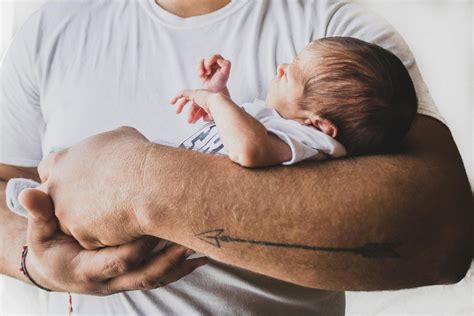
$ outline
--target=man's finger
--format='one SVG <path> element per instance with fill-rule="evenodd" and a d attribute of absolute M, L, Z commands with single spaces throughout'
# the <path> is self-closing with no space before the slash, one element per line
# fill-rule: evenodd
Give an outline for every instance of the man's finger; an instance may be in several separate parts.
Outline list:
<path fill-rule="evenodd" d="M 127 244 L 114 247 L 108 247 L 89 252 L 85 252 L 80 255 L 83 256 L 79 262 L 85 263 L 83 267 L 79 270 L 83 271 L 84 275 L 93 280 L 101 281 L 127 273 L 130 270 L 142 263 L 150 254 L 153 249 L 161 239 L 149 236 L 145 236 Z"/>
<path fill-rule="evenodd" d="M 179 264 L 167 274 L 159 280 L 158 286 L 163 287 L 169 284 L 173 283 L 177 281 L 183 277 L 189 274 L 199 267 L 200 267 L 209 263 L 210 259 L 206 257 L 202 257 L 198 258 L 190 259 L 183 261 Z M 157 287 L 152 287 L 155 288 Z"/>
<path fill-rule="evenodd" d="M 54 208 L 53 203 L 49 195 L 39 190 L 30 188 L 24 190 L 20 193 L 19 200 L 22 206 L 27 210 L 29 215 L 27 237 L 29 243 L 41 243 L 50 240 L 54 235 L 57 229 L 58 222 L 54 214 Z"/>
<path fill-rule="evenodd" d="M 107 287 L 114 293 L 129 290 L 150 290 L 162 287 L 177 281 L 187 275 L 191 273 L 198 268 L 210 262 L 209 258 L 205 257 L 201 257 L 199 258 L 185 260 L 179 263 L 166 274 L 162 276 L 158 276 L 148 275 L 147 271 L 144 269 L 134 271 L 135 276 L 131 278 L 128 275 L 110 280 Z"/>
<path fill-rule="evenodd" d="M 37 169 L 38 169 L 38 173 L 42 183 L 46 182 L 49 177 L 50 169 L 51 171 L 56 153 L 52 153 L 48 155 L 47 155 L 45 159 L 40 162 Z"/>
<path fill-rule="evenodd" d="M 47 183 L 43 183 L 39 186 L 34 189 L 44 192 L 46 195 L 50 196 L 49 194 L 48 187 L 48 183 L 46 182 Z M 69 229 L 59 222 L 58 223 L 59 229 L 65 234 L 70 236 L 72 235 Z M 51 201 L 51 198 L 50 199 Z M 54 210 L 54 207 L 53 208 Z"/>
<path fill-rule="evenodd" d="M 186 257 L 187 248 L 180 245 L 175 244 L 162 251 L 149 261 L 139 268 L 131 272 L 115 278 L 109 281 L 108 286 L 112 292 L 121 291 L 131 289 L 149 289 L 156 287 L 155 284 L 159 285 L 159 281 L 163 278 L 166 278 L 167 274 L 177 267 Z"/>

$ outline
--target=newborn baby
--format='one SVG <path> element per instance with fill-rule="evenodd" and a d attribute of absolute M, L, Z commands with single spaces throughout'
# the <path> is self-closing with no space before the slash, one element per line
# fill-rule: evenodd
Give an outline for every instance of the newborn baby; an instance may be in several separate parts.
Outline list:
<path fill-rule="evenodd" d="M 392 53 L 378 46 L 354 38 L 336 37 L 316 40 L 305 47 L 290 64 L 279 65 L 275 79 L 270 82 L 265 102 L 258 100 L 240 106 L 233 102 L 226 85 L 230 74 L 230 63 L 218 54 L 200 62 L 200 74 L 205 90 L 184 90 L 169 102 L 178 106 L 176 112 L 180 114 L 187 103 L 192 102 L 187 122 L 194 123 L 201 118 L 214 120 L 181 144 L 181 147 L 212 153 L 225 154 L 233 161 L 245 167 L 260 167 L 281 164 L 292 164 L 303 160 L 387 152 L 397 148 L 408 131 L 417 111 L 417 98 L 413 83 L 403 63 Z"/>
<path fill-rule="evenodd" d="M 256 100 L 240 107 L 231 100 L 227 85 L 230 72 L 230 63 L 217 54 L 200 62 L 200 75 L 206 90 L 185 90 L 170 101 L 176 105 L 179 114 L 189 101 L 193 101 L 188 120 L 192 124 L 202 117 L 213 120 L 179 146 L 208 153 L 227 154 L 234 161 L 246 167 L 268 166 L 279 164 L 291 164 L 304 160 L 383 152 L 396 149 L 409 129 L 417 110 L 417 99 L 413 84 L 405 67 L 397 57 L 383 48 L 352 38 L 323 38 L 311 43 L 288 65 L 279 65 L 275 79 L 270 82 L 266 101 Z M 11 210 L 22 216 L 28 215 L 17 200 L 22 189 L 38 187 L 39 183 L 24 179 L 11 179 L 6 187 L 7 204 Z"/>

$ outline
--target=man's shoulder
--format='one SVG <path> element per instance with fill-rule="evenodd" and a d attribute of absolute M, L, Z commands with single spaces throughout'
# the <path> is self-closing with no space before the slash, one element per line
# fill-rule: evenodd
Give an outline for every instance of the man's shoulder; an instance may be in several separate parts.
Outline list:
<path fill-rule="evenodd" d="M 68 1 L 51 0 L 46 2 L 34 12 L 23 26 L 19 32 L 40 34 L 43 36 L 52 33 L 57 32 L 76 24 L 83 23 L 87 23 L 90 19 L 111 11 L 116 10 L 121 6 L 127 5 L 128 1 L 124 1 L 104 0 L 100 1 L 94 0 Z"/>
<path fill-rule="evenodd" d="M 40 19 L 45 21 L 43 22 L 57 22 L 61 20 L 67 20 L 68 18 L 86 13 L 89 11 L 108 5 L 112 5 L 114 1 L 97 1 L 91 0 L 71 1 L 67 1 L 49 0 L 44 3 L 31 17 L 31 19 Z"/>
<path fill-rule="evenodd" d="M 27 51 L 31 58 L 36 61 L 41 60 L 43 57 L 48 58 L 53 50 L 57 50 L 58 46 L 67 47 L 75 47 L 75 43 L 81 38 L 88 38 L 86 32 L 93 33 L 101 32 L 107 23 L 118 23 L 117 18 L 121 12 L 127 13 L 127 9 L 132 6 L 137 6 L 136 1 L 98 0 L 63 1 L 53 0 L 46 2 L 31 15 L 18 31 L 10 48 L 14 51 Z"/>

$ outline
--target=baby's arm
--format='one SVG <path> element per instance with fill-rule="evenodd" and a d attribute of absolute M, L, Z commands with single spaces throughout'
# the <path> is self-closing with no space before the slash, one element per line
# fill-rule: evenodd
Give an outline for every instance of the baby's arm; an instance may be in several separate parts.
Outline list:
<path fill-rule="evenodd" d="M 219 135 L 226 149 L 229 153 L 229 158 L 233 161 L 245 167 L 260 167 L 276 165 L 291 159 L 292 155 L 290 147 L 278 137 L 273 134 L 268 132 L 264 126 L 256 119 L 247 113 L 236 104 L 229 98 L 221 93 L 214 93 L 207 90 L 184 90 L 170 101 L 174 105 L 181 99 L 177 108 L 177 113 L 181 113 L 185 105 L 190 101 L 204 110 L 212 116 L 216 124 Z"/>
<path fill-rule="evenodd" d="M 203 58 L 199 61 L 198 68 L 198 73 L 204 89 L 217 93 L 221 93 L 230 98 L 230 94 L 227 86 L 227 82 L 230 76 L 231 66 L 231 62 L 218 54 L 215 54 L 205 59 Z M 214 119 L 200 107 L 192 103 L 190 111 L 190 114 L 188 118 L 188 123 L 194 123 L 203 117 L 205 121 Z"/>

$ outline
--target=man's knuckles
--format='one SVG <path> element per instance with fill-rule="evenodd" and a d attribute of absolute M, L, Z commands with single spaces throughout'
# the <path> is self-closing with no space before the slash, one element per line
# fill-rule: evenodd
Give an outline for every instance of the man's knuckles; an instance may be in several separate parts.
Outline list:
<path fill-rule="evenodd" d="M 120 258 L 116 258 L 111 260 L 105 264 L 102 268 L 102 274 L 105 276 L 116 276 L 124 274 L 132 270 L 136 266 L 136 262 L 130 258 L 127 258 L 124 257 Z"/>
<path fill-rule="evenodd" d="M 142 279 L 138 280 L 137 284 L 135 285 L 136 289 L 141 290 L 151 290 L 156 288 L 163 287 L 164 285 L 160 280 L 161 275 L 160 277 L 146 277 Z"/>

